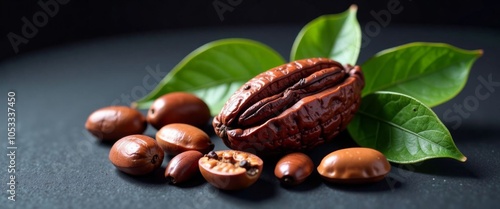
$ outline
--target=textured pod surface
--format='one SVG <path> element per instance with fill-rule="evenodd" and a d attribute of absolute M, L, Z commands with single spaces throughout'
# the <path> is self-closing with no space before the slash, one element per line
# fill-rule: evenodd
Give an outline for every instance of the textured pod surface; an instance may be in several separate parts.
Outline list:
<path fill-rule="evenodd" d="M 230 148 L 260 154 L 268 154 L 307 150 L 332 139 L 341 131 L 345 129 L 359 107 L 361 96 L 361 91 L 364 85 L 363 75 L 359 66 L 343 66 L 338 62 L 324 58 L 313 58 L 296 61 L 273 68 L 256 76 L 246 83 L 232 95 L 220 112 L 213 120 L 213 124 L 216 134 L 221 137 L 226 145 Z"/>
<path fill-rule="evenodd" d="M 278 161 L 275 167 L 274 173 L 276 177 L 280 180 L 280 182 L 286 185 L 296 185 L 301 183 L 307 179 L 312 173 L 314 169 L 314 164 L 310 157 L 303 153 L 291 153 L 284 156 Z"/>
<path fill-rule="evenodd" d="M 390 172 L 391 166 L 384 155 L 378 151 L 370 148 L 363 148 L 358 147 L 354 148 L 348 148 L 335 151 L 329 154 L 323 158 L 320 164 L 317 168 L 318 173 L 325 179 L 328 181 L 336 183 L 367 183 L 379 181 L 381 180 Z"/>

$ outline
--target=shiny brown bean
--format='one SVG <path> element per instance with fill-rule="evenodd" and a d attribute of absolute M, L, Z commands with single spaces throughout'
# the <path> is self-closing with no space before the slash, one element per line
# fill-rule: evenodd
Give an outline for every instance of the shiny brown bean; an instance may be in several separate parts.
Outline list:
<path fill-rule="evenodd" d="M 146 130 L 147 126 L 146 118 L 137 110 L 129 107 L 123 106 L 109 106 L 97 110 L 90 114 L 85 124 L 86 129 L 96 137 L 103 141 L 114 142 L 119 139 L 126 136 L 136 134 L 141 134 Z"/>
<path fill-rule="evenodd" d="M 286 185 L 296 185 L 301 183 L 307 179 L 307 177 L 311 175 L 314 169 L 314 165 L 311 159 L 306 154 L 302 153 L 291 153 L 282 157 L 277 163 L 275 167 L 274 173 L 276 177 L 280 180 L 280 182 Z"/>
<path fill-rule="evenodd" d="M 203 153 L 206 153 L 214 149 L 214 145 L 211 141 L 209 136 L 202 130 L 194 126 L 188 124 L 176 123 L 172 123 L 174 124 L 169 124 L 160 129 L 156 134 L 156 139 L 161 148 L 169 155 L 176 155 L 185 151 L 192 150 L 196 150 Z"/>
<path fill-rule="evenodd" d="M 209 108 L 205 102 L 193 94 L 182 92 L 174 92 L 163 95 L 155 100 L 148 111 L 147 120 L 151 125 L 157 129 L 160 129 L 164 126 L 173 123 L 183 123 L 192 125 L 201 128 L 206 126 L 211 116 Z"/>
<path fill-rule="evenodd" d="M 247 152 L 232 150 L 223 150 L 221 151 L 211 151 L 199 160 L 199 168 L 202 175 L 209 183 L 218 188 L 226 190 L 237 190 L 246 188 L 255 183 L 261 175 L 263 166 L 263 161 L 257 156 Z"/>
<path fill-rule="evenodd" d="M 165 173 L 165 177 L 167 181 L 173 184 L 179 184 L 187 181 L 199 172 L 198 161 L 203 155 L 200 151 L 191 150 L 190 151 L 186 151 L 179 154 L 172 158 L 169 162 L 166 168 Z"/>
<path fill-rule="evenodd" d="M 131 135 L 122 138 L 116 142 L 112 147 L 109 154 L 109 159 L 114 166 L 121 171 L 133 175 L 141 175 L 149 173 L 161 166 L 164 158 L 164 153 L 153 138 L 143 135 Z"/>
<path fill-rule="evenodd" d="M 384 155 L 378 151 L 370 148 L 362 148 L 348 148 L 335 151 L 329 154 L 323 158 L 320 164 L 317 168 L 317 170 L 322 177 L 326 180 L 335 183 L 350 183 L 354 184 L 376 182 L 382 180 L 390 172 L 391 166 Z"/>

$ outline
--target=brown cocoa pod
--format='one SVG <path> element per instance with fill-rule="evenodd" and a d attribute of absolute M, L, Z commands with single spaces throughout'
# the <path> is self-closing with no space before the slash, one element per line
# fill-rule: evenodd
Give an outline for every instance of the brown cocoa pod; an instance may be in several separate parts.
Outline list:
<path fill-rule="evenodd" d="M 360 66 L 342 65 L 334 60 L 323 58 L 312 58 L 294 61 L 271 69 L 256 76 L 240 87 L 228 100 L 218 115 L 214 117 L 213 124 L 216 133 L 228 147 L 258 154 L 269 154 L 308 150 L 332 139 L 347 127 L 359 107 L 364 80 Z"/>

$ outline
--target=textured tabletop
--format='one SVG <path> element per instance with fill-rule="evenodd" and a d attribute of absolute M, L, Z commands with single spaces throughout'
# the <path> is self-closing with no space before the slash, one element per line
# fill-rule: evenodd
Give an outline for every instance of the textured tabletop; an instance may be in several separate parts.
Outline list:
<path fill-rule="evenodd" d="M 108 160 L 109 145 L 99 143 L 84 128 L 85 120 L 92 111 L 111 104 L 127 105 L 149 92 L 163 76 L 187 54 L 204 43 L 221 38 L 237 37 L 258 40 L 274 48 L 287 59 L 293 41 L 301 26 L 290 26 L 243 27 L 155 32 L 93 40 L 31 52 L 0 62 L 0 106 L 2 110 L 0 123 L 1 137 L 0 184 L 2 208 L 234 208 L 458 208 L 496 208 L 500 202 L 498 196 L 500 189 L 500 141 L 498 136 L 500 112 L 500 74 L 498 70 L 500 49 L 499 31 L 477 28 L 405 27 L 394 25 L 384 28 L 361 49 L 360 62 L 364 61 L 380 50 L 414 41 L 446 42 L 465 49 L 484 49 L 484 55 L 474 65 L 465 88 L 457 97 L 433 109 L 449 129 L 458 147 L 469 159 L 464 163 L 449 159 L 437 159 L 410 165 L 393 164 L 390 174 L 385 180 L 374 184 L 353 186 L 340 186 L 323 182 L 316 173 L 302 185 L 290 188 L 282 187 L 273 175 L 275 159 L 266 159 L 263 174 L 255 184 L 243 191 L 229 192 L 216 189 L 199 177 L 184 186 L 173 186 L 164 182 L 161 169 L 149 176 L 133 177 L 119 172 Z M 16 92 L 15 187 L 16 202 L 9 201 L 9 178 L 8 167 L 12 163 L 8 154 L 14 150 L 8 149 L 6 111 L 8 91 Z M 328 153 L 339 148 L 355 145 L 345 132 L 332 142 L 309 152 L 316 164 Z M 227 149 L 215 134 L 207 125 L 207 132 L 211 133 L 216 150 Z M 476 95 L 478 87 L 489 90 L 488 97 Z M 149 135 L 154 135 L 156 131 L 150 126 L 145 132 Z M 459 111 L 458 106 L 468 107 Z M 164 168 L 169 158 L 165 158 Z"/>

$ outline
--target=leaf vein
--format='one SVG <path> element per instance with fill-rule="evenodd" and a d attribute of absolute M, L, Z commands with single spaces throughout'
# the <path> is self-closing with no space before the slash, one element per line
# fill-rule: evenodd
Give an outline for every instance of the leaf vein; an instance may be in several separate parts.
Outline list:
<path fill-rule="evenodd" d="M 418 138 L 421 138 L 437 146 L 445 148 L 441 145 L 414 132 L 404 127 L 402 127 L 395 123 L 385 120 L 384 119 L 377 116 L 369 113 L 362 110 L 358 110 L 358 113 L 366 116 L 376 120 L 377 121 L 379 121 L 379 123 L 383 123 L 388 124 L 388 125 L 399 129 Z"/>

